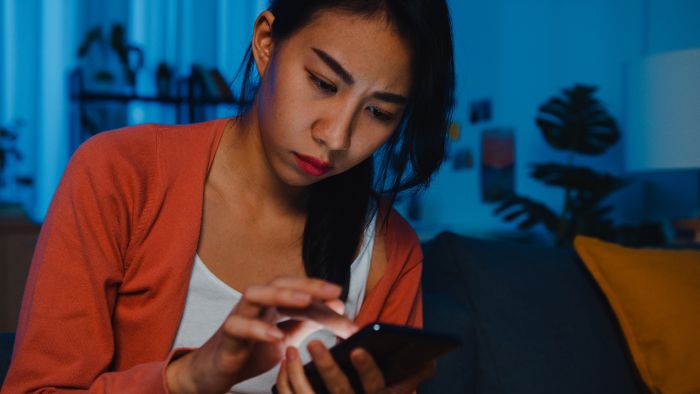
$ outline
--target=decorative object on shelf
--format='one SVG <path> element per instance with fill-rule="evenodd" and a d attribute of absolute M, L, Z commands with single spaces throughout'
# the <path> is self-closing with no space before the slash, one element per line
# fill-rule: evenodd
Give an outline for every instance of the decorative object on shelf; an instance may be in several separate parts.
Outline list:
<path fill-rule="evenodd" d="M 174 115 L 174 123 L 179 124 L 200 122 L 212 117 L 210 109 L 220 105 L 234 107 L 239 104 L 233 97 L 228 86 L 225 86 L 229 94 L 223 93 L 223 97 L 214 98 L 205 96 L 204 91 L 203 81 L 194 75 L 176 75 L 173 71 L 171 84 L 172 92 L 171 96 L 164 95 L 167 80 L 163 77 L 163 91 L 159 91 L 157 76 L 150 76 L 156 84 L 152 93 L 146 94 L 142 91 L 137 94 L 94 91 L 89 88 L 86 83 L 85 73 L 82 68 L 75 68 L 69 75 L 69 96 L 71 100 L 70 145 L 71 152 L 77 148 L 86 139 L 101 131 L 127 126 L 127 109 L 129 103 L 152 103 L 158 106 L 174 109 L 174 111 L 167 111 Z M 167 76 L 165 66 L 161 68 L 161 77 Z M 162 121 L 171 124 L 173 120 L 164 120 Z"/>
<path fill-rule="evenodd" d="M 207 69 L 203 66 L 196 64 L 192 66 L 192 77 L 196 79 L 203 88 L 202 91 L 202 96 L 208 99 L 216 99 L 229 100 L 233 101 L 234 97 L 228 85 L 219 70 L 215 67 Z"/>
<path fill-rule="evenodd" d="M 649 172 L 696 171 L 698 175 L 697 182 L 697 211 L 687 214 L 696 218 L 674 219 L 672 225 L 676 233 L 676 241 L 700 243 L 700 48 L 696 48 L 657 54 L 643 58 L 629 67 L 627 98 L 627 112 L 626 126 L 635 133 L 625 140 L 625 162 L 627 170 L 633 172 Z"/>
<path fill-rule="evenodd" d="M 515 153 L 514 148 L 515 143 L 514 138 L 514 133 L 512 128 L 491 128 L 483 131 L 481 137 L 481 169 L 480 176 L 482 201 L 491 202 L 499 201 L 513 194 L 514 192 Z"/>
<path fill-rule="evenodd" d="M 170 67 L 166 62 L 160 62 L 157 68 L 156 75 L 156 91 L 157 97 L 170 97 L 174 96 L 174 88 L 173 71 Z"/>
<path fill-rule="evenodd" d="M 136 73 L 143 65 L 143 51 L 139 48 L 126 42 L 125 28 L 120 24 L 114 24 L 110 26 L 97 26 L 88 31 L 78 49 L 79 67 L 86 79 L 82 82 L 87 90 L 95 93 L 110 94 L 136 94 Z M 122 102 L 94 102 L 86 105 L 82 110 L 80 121 L 82 129 L 93 135 L 101 131 L 117 128 L 125 125 L 127 117 L 127 105 Z"/>
<path fill-rule="evenodd" d="M 502 199 L 494 213 L 503 215 L 503 219 L 509 222 L 519 220 L 518 229 L 528 229 L 538 224 L 543 224 L 553 235 L 557 245 L 569 245 L 577 234 L 593 236 L 614 241 L 616 232 L 613 222 L 608 216 L 613 208 L 604 202 L 608 196 L 625 185 L 625 181 L 618 177 L 573 164 L 577 154 L 588 155 L 601 155 L 619 141 L 620 133 L 616 122 L 598 99 L 594 97 L 596 88 L 591 86 L 577 85 L 563 90 L 563 96 L 553 97 L 540 107 L 536 122 L 549 145 L 558 150 L 569 152 L 567 164 L 551 163 L 532 164 L 531 176 L 547 185 L 564 189 L 564 201 L 562 211 L 558 214 L 544 204 L 524 196 L 513 194 Z"/>
<path fill-rule="evenodd" d="M 143 66 L 144 53 L 141 49 L 126 42 L 124 26 L 120 24 L 113 24 L 109 35 L 103 32 L 103 26 L 97 26 L 88 31 L 78 50 L 78 57 L 84 61 L 81 67 L 85 69 L 88 74 L 87 87 L 94 91 L 98 90 L 113 93 L 125 93 L 124 88 L 129 87 L 132 93 L 135 93 L 136 72 Z M 97 47 L 97 51 L 91 51 L 93 47 Z"/>

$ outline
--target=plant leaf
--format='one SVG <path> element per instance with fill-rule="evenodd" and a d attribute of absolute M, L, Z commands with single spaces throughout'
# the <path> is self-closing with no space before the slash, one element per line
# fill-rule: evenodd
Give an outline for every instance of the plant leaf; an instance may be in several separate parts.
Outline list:
<path fill-rule="evenodd" d="M 562 97 L 553 97 L 539 107 L 539 111 L 536 122 L 548 143 L 556 149 L 576 152 L 588 155 L 598 155 L 603 153 L 611 146 L 618 142 L 620 133 L 616 122 L 593 95 L 597 88 L 583 85 L 577 85 L 568 89 L 564 89 Z"/>
<path fill-rule="evenodd" d="M 515 221 L 516 219 L 520 220 L 518 227 L 520 229 L 528 229 L 539 223 L 543 224 L 548 230 L 554 232 L 557 226 L 558 218 L 553 211 L 543 204 L 526 197 L 515 195 L 504 198 L 494 212 L 495 214 L 504 214 L 504 220 L 508 222 Z"/>
<path fill-rule="evenodd" d="M 561 187 L 581 191 L 598 196 L 602 195 L 605 196 L 626 185 L 626 182 L 622 179 L 607 173 L 600 173 L 586 167 L 561 165 L 557 163 L 532 164 L 531 176 L 541 181 L 550 186 Z"/>

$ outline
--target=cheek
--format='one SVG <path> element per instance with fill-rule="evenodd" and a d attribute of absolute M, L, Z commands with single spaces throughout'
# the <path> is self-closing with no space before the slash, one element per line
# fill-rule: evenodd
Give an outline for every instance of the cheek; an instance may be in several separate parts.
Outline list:
<path fill-rule="evenodd" d="M 309 126 L 309 116 L 310 110 L 308 103 L 304 103 L 300 93 L 303 87 L 298 84 L 300 83 L 287 76 L 278 78 L 270 78 L 266 82 L 265 88 L 261 87 L 261 97 L 259 101 L 260 106 L 259 111 L 260 117 L 259 121 L 261 128 L 273 130 L 278 133 L 289 134 Z"/>
<path fill-rule="evenodd" d="M 284 87 L 277 84 L 273 84 L 271 80 L 267 80 L 261 85 L 257 102 L 258 106 L 258 121 L 260 129 L 260 135 L 263 142 L 267 146 L 283 144 L 289 133 L 295 129 L 293 115 L 296 111 L 292 107 L 290 100 L 285 100 Z"/>
<path fill-rule="evenodd" d="M 393 134 L 393 132 L 387 132 L 386 130 L 374 128 L 370 128 L 360 132 L 352 142 L 353 149 L 351 149 L 350 160 L 354 165 L 358 164 L 366 159 L 383 146 L 390 138 Z"/>

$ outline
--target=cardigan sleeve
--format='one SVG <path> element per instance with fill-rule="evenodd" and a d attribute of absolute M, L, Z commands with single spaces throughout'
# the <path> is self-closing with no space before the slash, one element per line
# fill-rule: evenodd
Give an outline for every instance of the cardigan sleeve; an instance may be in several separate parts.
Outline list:
<path fill-rule="evenodd" d="M 111 316 L 124 275 L 125 255 L 131 237 L 137 229 L 135 209 L 142 209 L 137 192 L 139 179 L 123 150 L 114 149 L 112 133 L 94 137 L 83 144 L 71 159 L 55 194 L 41 230 L 31 265 L 21 309 L 12 362 L 2 389 L 3 393 L 86 392 L 116 392 L 149 393 L 165 392 L 164 377 L 165 360 L 137 365 L 125 371 L 108 372 L 114 355 L 114 335 Z"/>
<path fill-rule="evenodd" d="M 412 326 L 421 329 L 423 325 L 422 296 L 421 291 L 421 280 L 423 256 L 418 236 L 410 225 L 396 211 L 391 210 L 385 226 L 381 230 L 384 234 L 387 262 L 387 266 L 384 273 L 376 285 L 366 296 L 355 323 L 361 326 L 377 321 L 391 324 Z"/>

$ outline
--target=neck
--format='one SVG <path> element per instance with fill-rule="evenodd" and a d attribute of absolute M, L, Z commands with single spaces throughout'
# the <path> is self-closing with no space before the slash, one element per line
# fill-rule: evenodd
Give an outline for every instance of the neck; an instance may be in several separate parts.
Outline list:
<path fill-rule="evenodd" d="M 306 199 L 308 188 L 291 186 L 283 182 L 276 174 L 270 166 L 263 149 L 261 139 L 256 107 L 254 103 L 250 110 L 229 122 L 216 155 L 212 171 L 218 178 L 217 184 L 227 191 L 226 195 L 233 196 L 253 212 L 273 212 L 277 214 L 292 215 L 306 214 Z"/>

